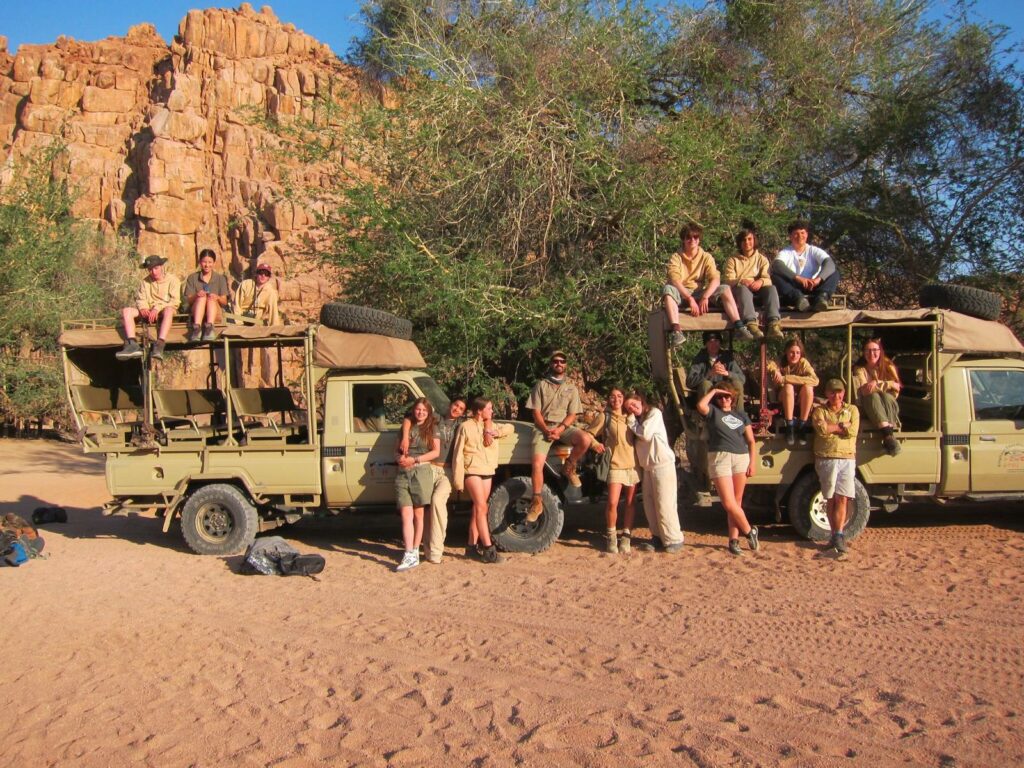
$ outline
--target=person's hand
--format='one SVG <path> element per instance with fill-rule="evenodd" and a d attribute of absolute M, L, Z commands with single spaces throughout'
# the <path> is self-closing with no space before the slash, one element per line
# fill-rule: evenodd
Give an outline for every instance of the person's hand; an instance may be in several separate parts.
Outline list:
<path fill-rule="evenodd" d="M 709 306 L 710 298 L 705 296 L 701 299 L 700 304 L 700 314 L 706 314 L 709 310 Z"/>
<path fill-rule="evenodd" d="M 866 389 L 866 394 L 870 394 L 875 392 L 878 388 L 878 384 L 877 380 L 872 379 L 867 381 L 864 388 Z"/>
<path fill-rule="evenodd" d="M 591 448 L 599 455 L 604 453 L 606 449 L 604 445 L 596 440 L 594 440 L 591 445 Z"/>
<path fill-rule="evenodd" d="M 724 364 L 719 361 L 716 361 L 712 368 L 713 373 L 720 376 L 728 376 L 728 371 Z"/>
<path fill-rule="evenodd" d="M 146 315 L 148 322 L 152 324 L 156 322 L 159 316 L 159 312 L 154 309 L 146 310 Z"/>
<path fill-rule="evenodd" d="M 747 478 L 753 477 L 755 473 L 755 461 L 751 460 L 748 465 L 748 467 L 745 474 Z"/>
<path fill-rule="evenodd" d="M 492 445 L 494 441 L 495 434 L 492 430 L 486 429 L 483 432 L 483 443 L 485 447 Z"/>
<path fill-rule="evenodd" d="M 689 304 L 692 315 L 696 317 L 701 315 L 701 307 L 691 294 L 691 296 L 688 299 Z"/>
<path fill-rule="evenodd" d="M 772 372 L 772 377 L 774 382 L 777 386 L 781 386 L 784 382 L 784 378 L 780 371 L 776 370 Z"/>
<path fill-rule="evenodd" d="M 763 287 L 763 282 L 760 278 L 756 280 L 753 280 L 748 282 L 747 286 L 749 290 L 756 293 Z"/>

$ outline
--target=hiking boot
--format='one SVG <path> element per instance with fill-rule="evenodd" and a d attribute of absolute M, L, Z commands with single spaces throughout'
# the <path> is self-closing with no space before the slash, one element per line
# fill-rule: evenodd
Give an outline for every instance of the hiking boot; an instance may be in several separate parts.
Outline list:
<path fill-rule="evenodd" d="M 420 563 L 418 551 L 413 550 L 411 551 L 406 551 L 401 562 L 395 568 L 396 572 L 402 572 L 417 567 Z"/>
<path fill-rule="evenodd" d="M 664 552 L 667 554 L 676 554 L 682 550 L 684 546 L 684 542 L 679 542 L 672 544 L 666 545 L 664 548 Z"/>
<path fill-rule="evenodd" d="M 829 309 L 829 297 L 824 295 L 817 298 L 811 307 L 811 311 L 816 312 L 825 311 Z"/>
<path fill-rule="evenodd" d="M 779 319 L 769 320 L 767 327 L 767 336 L 769 340 L 780 341 L 784 340 L 785 336 Z"/>
<path fill-rule="evenodd" d="M 202 328 L 199 326 L 193 326 L 190 330 L 187 341 L 192 344 L 200 342 L 202 335 Z"/>
<path fill-rule="evenodd" d="M 479 555 L 477 545 L 473 544 L 467 544 L 464 555 L 468 559 L 477 559 Z"/>
<path fill-rule="evenodd" d="M 788 447 L 793 447 L 796 443 L 796 424 L 787 424 L 785 428 L 785 440 Z"/>
<path fill-rule="evenodd" d="M 578 488 L 582 485 L 581 481 L 577 473 L 577 461 L 568 456 L 564 461 L 563 466 L 563 472 L 566 478 L 571 485 Z"/>
<path fill-rule="evenodd" d="M 802 422 L 795 428 L 798 445 L 804 446 L 808 445 L 809 424 L 806 422 Z"/>
<path fill-rule="evenodd" d="M 202 334 L 201 341 L 207 342 L 215 340 L 217 336 L 217 334 L 213 324 L 203 324 L 202 329 Z"/>
<path fill-rule="evenodd" d="M 613 530 L 609 530 L 604 534 L 605 546 L 605 551 L 609 554 L 618 554 L 619 550 L 616 532 Z"/>
<path fill-rule="evenodd" d="M 744 324 L 746 328 L 750 333 L 754 340 L 760 340 L 764 338 L 764 334 L 756 321 L 751 321 Z"/>
<path fill-rule="evenodd" d="M 618 533 L 617 538 L 618 550 L 620 554 L 627 555 L 631 553 L 631 534 L 629 530 L 623 530 Z"/>
<path fill-rule="evenodd" d="M 141 359 L 143 356 L 143 351 L 138 343 L 134 338 L 126 341 L 123 347 L 115 355 L 116 359 L 120 361 L 124 361 L 136 359 Z"/>
<path fill-rule="evenodd" d="M 833 548 L 840 554 L 846 554 L 848 550 L 844 534 L 841 531 L 833 536 Z"/>
<path fill-rule="evenodd" d="M 892 434 L 884 435 L 882 442 L 884 448 L 887 454 L 891 456 L 897 456 L 901 451 L 901 446 L 899 442 Z"/>
<path fill-rule="evenodd" d="M 158 339 L 154 344 L 151 351 L 151 359 L 163 360 L 165 345 L 165 341 Z"/>
<path fill-rule="evenodd" d="M 496 546 L 492 544 L 491 546 L 479 550 L 480 559 L 485 563 L 490 564 L 497 564 L 505 561 L 501 554 L 497 552 Z"/>
<path fill-rule="evenodd" d="M 796 305 L 796 311 L 801 312 L 807 312 L 810 307 L 810 303 L 806 297 L 801 296 Z"/>
<path fill-rule="evenodd" d="M 733 555 L 738 556 L 742 556 L 742 551 L 740 547 L 739 539 L 730 539 L 728 543 L 728 551 Z"/>
<path fill-rule="evenodd" d="M 739 322 L 733 327 L 733 331 L 735 338 L 745 341 L 755 340 L 755 336 L 748 327 Z"/>
<path fill-rule="evenodd" d="M 534 494 L 531 503 L 531 505 L 525 517 L 526 522 L 535 523 L 544 512 L 543 499 L 541 494 Z"/>
<path fill-rule="evenodd" d="M 662 543 L 659 537 L 655 536 L 648 541 L 638 544 L 638 550 L 646 552 L 653 552 L 662 548 Z"/>
<path fill-rule="evenodd" d="M 669 342 L 671 347 L 677 347 L 681 346 L 685 343 L 686 335 L 681 331 L 677 330 L 671 332 L 669 335 Z"/>
<path fill-rule="evenodd" d="M 759 551 L 759 534 L 757 526 L 751 528 L 750 532 L 746 536 L 748 542 L 748 546 L 751 551 Z"/>

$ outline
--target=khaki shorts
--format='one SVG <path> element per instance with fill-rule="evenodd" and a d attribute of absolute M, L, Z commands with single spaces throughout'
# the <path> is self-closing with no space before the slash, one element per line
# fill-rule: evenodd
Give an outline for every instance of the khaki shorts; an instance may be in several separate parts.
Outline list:
<path fill-rule="evenodd" d="M 533 440 L 532 442 L 534 455 L 547 455 L 553 443 L 545 438 L 544 434 L 534 425 L 533 432 Z M 572 435 L 579 431 L 575 426 L 569 426 L 562 434 L 557 442 L 566 445 L 571 445 L 571 439 Z"/>
<path fill-rule="evenodd" d="M 708 469 L 710 478 L 728 477 L 745 474 L 749 466 L 750 458 L 748 453 L 739 454 L 720 451 L 708 453 Z"/>
<path fill-rule="evenodd" d="M 395 484 L 397 503 L 399 507 L 422 507 L 430 504 L 434 485 L 434 466 L 429 464 L 420 464 L 408 469 L 399 469 L 395 479 Z"/>
<path fill-rule="evenodd" d="M 827 458 L 816 458 L 815 467 L 819 480 L 823 497 L 828 500 L 837 495 L 855 499 L 855 474 L 856 464 L 855 459 Z"/>
<path fill-rule="evenodd" d="M 636 468 L 622 469 L 617 469 L 611 468 L 609 472 L 607 484 L 619 484 L 626 487 L 631 487 L 639 484 L 640 480 L 639 474 Z"/>
<path fill-rule="evenodd" d="M 688 301 L 684 302 L 680 293 L 674 285 L 666 284 L 662 290 L 662 295 L 671 297 L 679 307 L 689 307 Z M 715 304 L 719 303 L 724 292 L 728 290 L 728 286 L 721 285 L 710 298 L 709 303 Z M 701 301 L 704 291 L 703 289 L 698 289 L 691 292 L 696 301 Z"/>

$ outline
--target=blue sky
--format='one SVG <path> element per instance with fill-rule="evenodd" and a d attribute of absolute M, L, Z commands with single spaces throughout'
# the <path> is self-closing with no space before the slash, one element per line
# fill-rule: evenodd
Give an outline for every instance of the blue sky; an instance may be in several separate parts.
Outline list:
<path fill-rule="evenodd" d="M 194 0 L 170 0 L 149 4 L 128 0 L 7 0 L 0 4 L 0 35 L 7 36 L 12 53 L 21 43 L 51 43 L 61 34 L 85 41 L 98 40 L 112 35 L 123 36 L 132 25 L 150 21 L 168 42 L 176 32 L 178 23 L 191 7 L 237 7 L 237 3 L 203 4 Z M 352 38 L 362 32 L 359 16 L 359 0 L 278 0 L 270 5 L 280 20 L 289 22 L 328 45 L 339 55 L 344 55 Z M 989 19 L 1010 28 L 1009 42 L 1024 46 L 1024 0 L 977 0 L 971 13 L 978 19 Z M 954 7 L 952 0 L 932 0 L 932 13 L 937 17 Z M 253 2 L 253 8 L 259 9 L 263 3 Z"/>

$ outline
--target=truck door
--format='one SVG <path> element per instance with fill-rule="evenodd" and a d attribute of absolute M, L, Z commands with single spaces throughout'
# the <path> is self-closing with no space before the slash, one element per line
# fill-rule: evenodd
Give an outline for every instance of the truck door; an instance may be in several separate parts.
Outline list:
<path fill-rule="evenodd" d="M 356 504 L 393 504 L 395 499 L 394 483 L 397 467 L 394 454 L 399 440 L 402 419 L 417 396 L 406 383 L 393 381 L 369 382 L 351 383 L 351 422 L 346 439 L 346 453 L 348 457 L 345 470 L 346 483 L 352 502 Z"/>
<path fill-rule="evenodd" d="M 1017 491 L 1024 489 L 1024 370 L 1014 369 L 978 368 L 969 371 L 973 413 L 970 438 L 971 490 L 977 492 Z"/>

